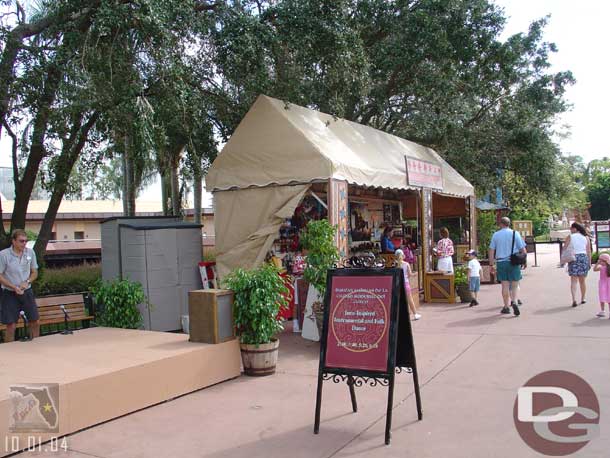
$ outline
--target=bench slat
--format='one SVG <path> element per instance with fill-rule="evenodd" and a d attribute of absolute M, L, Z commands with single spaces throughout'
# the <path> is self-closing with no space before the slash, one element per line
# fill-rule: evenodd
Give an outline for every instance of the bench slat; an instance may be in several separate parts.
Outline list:
<path fill-rule="evenodd" d="M 46 313 L 63 312 L 61 308 L 57 306 L 54 306 L 50 307 L 39 307 L 38 309 L 39 313 Z M 86 309 L 86 308 L 83 303 L 79 306 L 67 307 L 66 305 L 65 309 L 68 313 Z"/>
<path fill-rule="evenodd" d="M 41 306 L 60 305 L 66 305 L 73 303 L 84 303 L 83 294 L 75 294 L 77 295 L 55 296 L 36 298 L 36 301 L 39 307 Z"/>
<path fill-rule="evenodd" d="M 44 325 L 51 324 L 56 324 L 63 323 L 64 321 L 63 316 L 60 320 L 59 318 L 43 322 L 41 320 L 41 324 L 46 324 Z M 86 317 L 82 317 L 74 319 L 69 319 L 68 322 L 83 321 L 88 321 L 94 319 L 94 317 L 92 316 L 84 316 Z"/>
<path fill-rule="evenodd" d="M 41 321 L 45 321 L 50 319 L 59 318 L 63 318 L 64 316 L 63 312 L 57 312 L 59 313 L 45 314 L 40 314 L 39 316 L 39 320 Z M 70 319 L 77 316 L 90 316 L 83 310 L 81 310 L 81 311 L 73 313 L 68 313 L 69 319 Z"/>

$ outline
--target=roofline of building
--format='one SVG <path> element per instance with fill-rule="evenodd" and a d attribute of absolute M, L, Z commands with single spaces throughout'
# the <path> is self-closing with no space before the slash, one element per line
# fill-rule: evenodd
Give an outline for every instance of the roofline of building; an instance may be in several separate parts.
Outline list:
<path fill-rule="evenodd" d="M 116 218 L 124 218 L 123 212 L 93 212 L 91 213 L 83 212 L 77 213 L 58 213 L 55 220 L 61 220 L 65 221 L 74 220 L 102 220 Z M 45 213 L 26 213 L 26 221 L 44 221 Z M 157 212 L 136 212 L 136 217 L 148 218 L 153 217 L 163 217 L 163 211 Z M 213 208 L 202 208 L 201 216 L 207 216 L 214 215 Z M 10 220 L 12 217 L 12 212 L 6 212 L 2 214 L 3 220 Z M 186 216 L 194 216 L 194 209 L 184 209 Z"/>

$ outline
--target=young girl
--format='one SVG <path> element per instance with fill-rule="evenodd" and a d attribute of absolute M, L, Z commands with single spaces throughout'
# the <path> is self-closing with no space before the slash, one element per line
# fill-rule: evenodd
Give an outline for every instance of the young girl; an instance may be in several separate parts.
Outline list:
<path fill-rule="evenodd" d="M 598 261 L 594 267 L 594 271 L 600 271 L 599 288 L 598 292 L 601 310 L 597 313 L 596 317 L 605 317 L 605 311 L 604 313 L 605 304 L 607 303 L 610 311 L 610 277 L 608 267 L 610 264 L 610 255 L 603 252 L 599 257 Z"/>
<path fill-rule="evenodd" d="M 402 249 L 398 249 L 394 252 L 399 265 L 402 268 L 404 276 L 405 291 L 410 311 L 413 313 L 413 320 L 419 320 L 422 316 L 418 313 L 412 298 L 410 285 L 409 280 L 409 276 L 411 272 L 411 268 L 409 263 L 405 262 L 405 255 Z"/>

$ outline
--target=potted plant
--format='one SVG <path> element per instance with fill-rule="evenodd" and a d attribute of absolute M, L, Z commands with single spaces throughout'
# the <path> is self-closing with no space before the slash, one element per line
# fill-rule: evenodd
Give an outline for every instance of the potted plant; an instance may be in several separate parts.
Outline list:
<path fill-rule="evenodd" d="M 245 374 L 253 376 L 264 376 L 274 374 L 278 356 L 279 340 L 275 335 L 284 329 L 278 316 L 281 307 L 286 307 L 288 291 L 284 281 L 280 276 L 277 268 L 270 264 L 266 263 L 256 269 L 246 270 L 239 268 L 230 273 L 224 280 L 225 286 L 234 292 L 233 317 L 236 333 L 239 337 L 242 360 Z"/>
<path fill-rule="evenodd" d="M 323 299 L 325 294 L 327 273 L 328 269 L 332 268 L 339 259 L 339 254 L 335 242 L 335 236 L 336 228 L 330 224 L 327 220 L 314 220 L 309 222 L 301 235 L 300 240 L 303 247 L 307 252 L 306 261 L 306 266 L 303 273 L 305 279 L 310 285 L 314 287 L 317 293 L 317 299 L 314 303 L 312 308 L 316 318 L 316 323 L 321 337 L 322 333 L 323 316 L 324 312 Z"/>
<path fill-rule="evenodd" d="M 454 270 L 454 283 L 456 291 L 462 303 L 467 303 L 472 301 L 473 299 L 472 295 L 469 289 L 467 273 L 467 268 L 463 265 L 461 266 L 456 266 Z"/>

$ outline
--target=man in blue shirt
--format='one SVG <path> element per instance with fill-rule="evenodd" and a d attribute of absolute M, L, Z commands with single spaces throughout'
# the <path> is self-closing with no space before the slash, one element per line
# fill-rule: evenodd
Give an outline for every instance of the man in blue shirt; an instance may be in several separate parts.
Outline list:
<path fill-rule="evenodd" d="M 515 316 L 520 316 L 519 308 L 517 303 L 518 299 L 519 283 L 522 277 L 521 272 L 521 266 L 511 264 L 510 259 L 511 255 L 519 252 L 526 253 L 526 246 L 519 233 L 510 229 L 510 219 L 507 217 L 502 217 L 500 223 L 500 229 L 493 234 L 489 249 L 489 263 L 492 273 L 497 272 L 497 279 L 502 283 L 502 293 L 504 304 L 501 313 L 506 314 L 510 313 L 509 300 Z M 513 243 L 513 233 L 514 235 L 514 246 Z M 494 262 L 497 264 L 494 268 Z"/>

